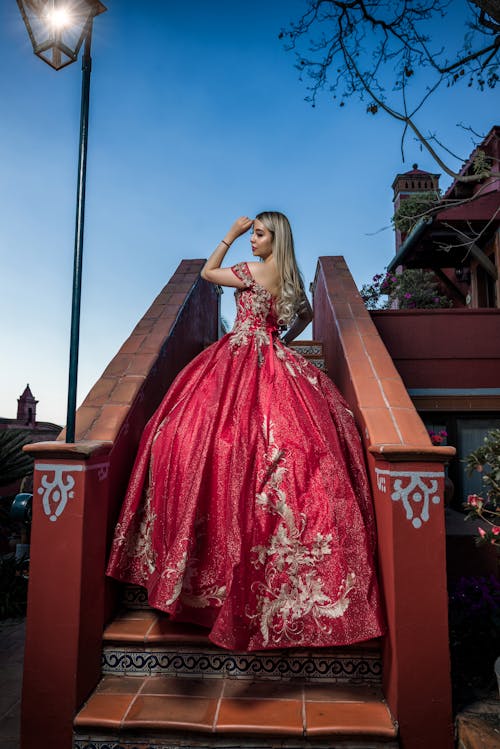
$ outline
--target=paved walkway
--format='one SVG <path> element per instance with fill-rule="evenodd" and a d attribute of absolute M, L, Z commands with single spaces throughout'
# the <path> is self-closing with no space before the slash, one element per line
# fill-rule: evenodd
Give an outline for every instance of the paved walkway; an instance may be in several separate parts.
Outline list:
<path fill-rule="evenodd" d="M 25 630 L 25 619 L 9 619 L 0 622 L 0 749 L 19 749 L 19 732 L 20 710 Z"/>
<path fill-rule="evenodd" d="M 458 738 L 457 743 L 457 749 L 498 749 L 500 745 L 500 700 L 497 692 L 484 699 L 470 705 L 458 715 L 456 721 Z"/>

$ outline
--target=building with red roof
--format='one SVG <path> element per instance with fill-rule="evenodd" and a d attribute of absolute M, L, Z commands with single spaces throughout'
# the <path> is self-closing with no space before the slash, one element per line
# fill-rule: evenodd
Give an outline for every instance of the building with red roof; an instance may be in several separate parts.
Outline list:
<path fill-rule="evenodd" d="M 388 271 L 395 271 L 398 267 L 411 268 L 426 268 L 434 271 L 441 281 L 444 290 L 454 302 L 454 306 L 465 306 L 473 308 L 500 308 L 500 283 L 499 278 L 500 256 L 500 126 L 494 126 L 466 161 L 455 179 L 433 210 L 419 220 L 408 235 L 396 234 L 396 254 L 388 267 Z M 439 176 L 418 170 L 415 165 L 412 171 L 397 176 L 393 184 L 395 211 L 410 194 L 427 192 L 425 185 L 433 184 L 429 191 L 439 190 Z M 487 175 L 479 181 L 474 177 L 482 167 Z"/>

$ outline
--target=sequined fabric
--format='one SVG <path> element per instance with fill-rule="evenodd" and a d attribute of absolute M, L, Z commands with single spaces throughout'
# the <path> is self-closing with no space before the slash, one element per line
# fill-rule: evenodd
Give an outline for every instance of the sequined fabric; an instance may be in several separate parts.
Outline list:
<path fill-rule="evenodd" d="M 243 650 L 343 645 L 381 635 L 383 626 L 373 561 L 375 534 L 373 514 L 360 441 L 351 411 L 331 381 L 324 374 L 278 340 L 274 299 L 269 292 L 254 281 L 245 263 L 234 266 L 233 271 L 246 287 L 236 292 L 237 316 L 233 330 L 198 356 L 179 374 L 144 431 L 116 530 L 107 572 L 114 578 L 146 587 L 150 605 L 168 613 L 174 619 L 210 627 L 210 640 L 224 648 Z"/>

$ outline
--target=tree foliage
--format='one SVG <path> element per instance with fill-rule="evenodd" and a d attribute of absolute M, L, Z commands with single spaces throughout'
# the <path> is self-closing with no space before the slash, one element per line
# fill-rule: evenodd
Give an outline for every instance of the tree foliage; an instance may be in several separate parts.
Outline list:
<path fill-rule="evenodd" d="M 485 496 L 469 495 L 467 499 L 468 518 L 479 518 L 487 523 L 489 527 L 486 531 L 483 527 L 479 529 L 479 542 L 488 542 L 494 545 L 500 545 L 500 429 L 492 429 L 485 436 L 481 445 L 467 456 L 466 461 L 467 471 L 469 475 L 476 471 L 481 473 Z"/>
<path fill-rule="evenodd" d="M 8 618 L 24 616 L 26 614 L 28 579 L 26 560 L 16 560 L 13 555 L 3 555 L 0 559 L 0 620 Z"/>
<path fill-rule="evenodd" d="M 392 219 L 392 223 L 396 229 L 404 233 L 409 233 L 418 221 L 423 218 L 430 215 L 433 209 L 442 207 L 439 191 L 428 191 L 426 192 L 410 194 L 406 199 L 401 201 Z"/>
<path fill-rule="evenodd" d="M 280 32 L 288 50 L 296 51 L 298 68 L 309 80 L 307 100 L 315 106 L 320 91 L 327 90 L 342 107 L 353 94 L 366 102 L 367 113 L 376 114 L 381 110 L 402 123 L 403 131 L 401 145 L 404 159 L 404 141 L 408 131 L 413 133 L 447 174 L 462 181 L 477 181 L 492 173 L 491 164 L 485 162 L 469 176 L 460 175 L 443 161 L 438 151 L 441 144 L 431 132 L 425 133 L 417 124 L 417 115 L 432 95 L 443 85 L 476 87 L 480 90 L 497 87 L 500 70 L 500 0 L 463 0 L 467 14 L 466 26 L 453 48 L 442 45 L 439 38 L 434 39 L 431 32 L 446 25 L 447 19 L 459 2 L 444 0 L 308 0 L 308 8 L 301 17 Z"/>
<path fill-rule="evenodd" d="M 33 468 L 33 459 L 28 455 L 22 451 L 22 447 L 32 441 L 32 437 L 30 433 L 24 430 L 14 429 L 0 430 L 0 485 L 6 485 L 30 474 Z"/>

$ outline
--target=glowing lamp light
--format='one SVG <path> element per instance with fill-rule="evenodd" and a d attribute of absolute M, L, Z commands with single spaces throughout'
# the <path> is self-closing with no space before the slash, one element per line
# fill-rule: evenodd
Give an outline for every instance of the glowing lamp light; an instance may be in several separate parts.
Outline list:
<path fill-rule="evenodd" d="M 60 30 L 72 24 L 72 18 L 71 14 L 68 9 L 63 7 L 64 8 L 54 8 L 47 12 L 47 19 L 49 24 L 51 24 L 54 30 Z"/>
<path fill-rule="evenodd" d="M 17 0 L 18 5 L 32 43 L 34 53 L 52 67 L 57 70 L 76 61 L 81 46 L 91 28 L 93 18 L 107 9 L 99 0 Z"/>

